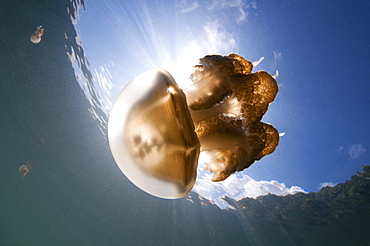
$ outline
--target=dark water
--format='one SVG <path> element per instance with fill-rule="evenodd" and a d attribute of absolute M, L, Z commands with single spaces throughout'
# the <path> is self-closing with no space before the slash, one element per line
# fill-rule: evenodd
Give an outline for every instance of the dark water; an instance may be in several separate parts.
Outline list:
<path fill-rule="evenodd" d="M 223 210 L 212 204 L 205 205 L 192 193 L 194 203 L 184 199 L 172 201 L 155 198 L 146 194 L 135 187 L 121 174 L 110 153 L 107 141 L 99 129 L 97 121 L 93 119 L 87 109 L 90 105 L 76 80 L 71 63 L 68 59 L 66 45 L 76 47 L 74 39 L 65 40 L 65 33 L 72 38 L 76 34 L 66 9 L 73 3 L 61 1 L 4 1 L 0 3 L 1 50 L 0 71 L 0 245 L 367 245 L 366 229 L 369 225 L 369 213 L 366 209 L 347 211 L 344 216 L 335 217 L 318 223 L 320 216 L 303 209 L 293 212 L 296 219 L 285 221 L 283 217 L 276 216 L 278 208 L 267 205 L 259 206 L 246 200 L 233 204 L 240 209 L 235 211 Z M 45 34 L 40 44 L 31 44 L 29 37 L 37 25 L 44 25 Z M 31 160 L 37 165 L 24 177 L 20 175 L 18 168 Z M 242 206 L 254 206 L 255 213 L 244 213 Z M 301 206 L 313 206 L 308 203 L 301 203 Z M 42 136 L 42 141 L 34 136 Z"/>

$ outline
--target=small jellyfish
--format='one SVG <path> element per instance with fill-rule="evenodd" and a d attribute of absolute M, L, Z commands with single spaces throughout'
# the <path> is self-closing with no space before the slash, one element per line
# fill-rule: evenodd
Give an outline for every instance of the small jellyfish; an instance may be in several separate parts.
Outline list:
<path fill-rule="evenodd" d="M 41 145 L 45 142 L 45 140 L 41 133 L 40 132 L 36 132 L 33 138 L 33 140 L 36 144 L 40 146 Z"/>
<path fill-rule="evenodd" d="M 19 171 L 23 178 L 24 177 L 25 177 L 29 171 L 28 167 L 26 165 L 22 165 L 19 167 Z"/>
<path fill-rule="evenodd" d="M 31 35 L 30 39 L 32 43 L 38 44 L 41 40 L 41 38 L 44 32 L 44 28 L 41 27 L 43 26 L 37 26 L 35 32 Z"/>

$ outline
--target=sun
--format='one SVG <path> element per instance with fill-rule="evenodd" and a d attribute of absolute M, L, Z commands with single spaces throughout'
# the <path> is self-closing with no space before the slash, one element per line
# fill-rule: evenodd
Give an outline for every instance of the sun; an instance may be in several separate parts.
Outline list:
<path fill-rule="evenodd" d="M 189 78 L 193 71 L 193 66 L 199 63 L 199 57 L 205 56 L 202 53 L 202 48 L 198 43 L 192 42 L 181 48 L 181 49 L 173 60 L 169 59 L 164 59 L 164 61 L 161 65 L 161 69 L 162 68 L 170 72 L 170 73 L 181 88 L 183 89 L 191 85 L 192 81 Z"/>

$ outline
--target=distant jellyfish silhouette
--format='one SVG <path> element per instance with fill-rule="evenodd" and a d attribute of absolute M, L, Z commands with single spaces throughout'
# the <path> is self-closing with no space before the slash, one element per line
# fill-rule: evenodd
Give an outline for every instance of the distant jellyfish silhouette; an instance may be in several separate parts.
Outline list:
<path fill-rule="evenodd" d="M 24 177 L 29 173 L 29 167 L 28 169 L 27 165 L 22 165 L 19 167 L 19 171 L 23 178 Z"/>
<path fill-rule="evenodd" d="M 33 138 L 33 140 L 36 144 L 40 146 L 41 145 L 45 142 L 45 140 L 43 136 L 40 132 L 36 132 Z"/>
<path fill-rule="evenodd" d="M 143 190 L 152 195 L 163 198 L 174 199 L 182 197 L 190 192 L 195 182 L 199 153 L 203 152 L 210 158 L 204 164 L 204 169 L 213 173 L 213 181 L 223 181 L 233 173 L 244 170 L 263 157 L 273 152 L 279 143 L 279 132 L 271 125 L 261 122 L 263 115 L 267 112 L 269 104 L 273 102 L 278 91 L 278 86 L 274 77 L 263 71 L 252 73 L 253 63 L 236 54 L 230 54 L 229 56 L 211 55 L 200 59 L 199 64 L 194 66 L 194 71 L 191 77 L 193 84 L 182 91 L 171 75 L 163 69 L 153 69 L 140 74 L 129 83 L 121 92 L 113 105 L 108 124 L 108 137 L 113 157 L 121 170 L 131 182 Z"/>
<path fill-rule="evenodd" d="M 41 36 L 42 38 L 44 32 L 44 28 L 41 27 L 43 26 L 38 26 L 35 31 L 31 36 L 30 38 L 31 42 L 36 44 L 40 43 L 41 39 Z"/>

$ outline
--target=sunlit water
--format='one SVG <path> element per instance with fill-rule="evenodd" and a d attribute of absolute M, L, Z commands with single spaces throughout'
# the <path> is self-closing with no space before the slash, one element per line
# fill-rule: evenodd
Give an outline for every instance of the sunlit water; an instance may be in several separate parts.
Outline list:
<path fill-rule="evenodd" d="M 196 2 L 184 1 L 173 6 L 151 5 L 143 1 L 124 6 L 116 2 L 86 3 L 86 12 L 74 1 L 55 4 L 39 1 L 31 5 L 27 2 L 1 3 L 0 9 L 7 12 L 1 15 L 3 39 L 0 47 L 3 51 L 0 67 L 1 88 L 0 109 L 1 138 L 0 161 L 0 220 L 0 245 L 318 245 L 360 243 L 368 242 L 364 236 L 368 211 L 345 208 L 330 219 L 315 223 L 323 212 L 304 198 L 305 209 L 293 213 L 293 220 L 285 220 L 279 215 L 279 206 L 268 200 L 254 200 L 259 206 L 242 198 L 272 193 L 285 195 L 312 189 L 302 176 L 300 185 L 291 181 L 292 172 L 282 164 L 279 153 L 255 164 L 250 170 L 233 176 L 223 183 L 210 183 L 207 172 L 199 172 L 198 181 L 191 193 L 183 199 L 175 200 L 158 199 L 143 192 L 130 183 L 119 170 L 111 155 L 107 141 L 107 122 L 111 105 L 124 85 L 141 72 L 154 67 L 166 68 L 184 88 L 188 85 L 188 76 L 197 59 L 209 53 L 227 54 L 235 51 L 254 61 L 265 55 L 265 60 L 256 68 L 275 74 L 283 56 L 273 48 L 267 30 L 257 28 L 244 31 L 238 25 L 251 20 L 246 16 L 259 14 L 256 3 L 233 3 L 209 4 L 207 8 L 212 17 L 201 14 L 206 10 Z M 278 108 L 286 101 L 277 100 L 263 120 L 280 125 L 284 120 L 278 115 L 285 111 Z M 350 147 L 344 146 L 342 151 L 351 153 L 354 160 L 366 151 L 361 144 Z M 45 30 L 41 43 L 33 44 L 29 37 L 40 24 Z M 20 165 L 29 165 L 29 172 L 24 178 L 19 172 Z M 259 46 L 252 42 L 249 33 L 261 37 Z M 279 83 L 284 89 L 284 80 L 287 76 L 280 72 Z M 88 15 L 87 11 L 99 8 L 100 15 Z M 354 218 L 356 222 L 350 223 L 341 214 Z M 162 18 L 173 20 L 167 25 L 162 25 Z M 287 129 L 276 127 L 283 133 Z M 348 180 L 354 172 L 348 172 Z M 237 202 L 223 197 L 234 198 Z"/>

